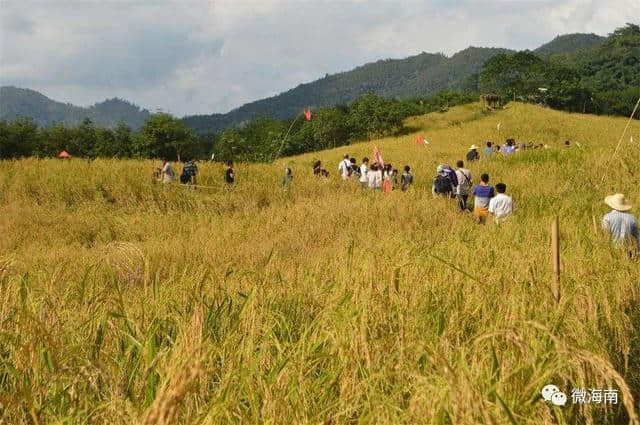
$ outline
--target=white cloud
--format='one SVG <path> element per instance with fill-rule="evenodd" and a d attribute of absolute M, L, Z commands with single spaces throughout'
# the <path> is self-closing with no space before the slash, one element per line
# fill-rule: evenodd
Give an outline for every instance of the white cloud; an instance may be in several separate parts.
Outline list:
<path fill-rule="evenodd" d="M 0 83 L 36 89 L 57 100 L 88 104 L 116 95 L 152 109 L 161 108 L 177 114 L 223 112 L 249 101 L 275 94 L 324 75 L 350 69 L 365 62 L 390 57 L 399 58 L 425 51 L 451 54 L 470 45 L 517 48 L 534 48 L 559 34 L 575 32 L 593 32 L 605 34 L 640 17 L 640 3 L 636 0 L 528 0 L 522 1 L 474 0 L 451 1 L 441 0 L 396 2 L 387 0 L 351 1 L 224 0 L 171 2 L 165 1 L 46 1 L 2 0 L 0 11 Z"/>

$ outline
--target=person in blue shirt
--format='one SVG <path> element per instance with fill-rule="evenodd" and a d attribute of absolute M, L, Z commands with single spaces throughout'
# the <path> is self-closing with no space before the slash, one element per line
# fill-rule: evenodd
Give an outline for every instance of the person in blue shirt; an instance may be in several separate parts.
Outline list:
<path fill-rule="evenodd" d="M 512 139 L 508 139 L 505 146 L 504 146 L 502 151 L 504 155 L 511 155 L 515 150 L 515 141 Z"/>
<path fill-rule="evenodd" d="M 486 146 L 483 151 L 485 155 L 485 156 L 490 157 L 493 153 L 494 150 L 493 149 L 492 143 L 491 141 L 487 141 L 486 144 Z"/>
<path fill-rule="evenodd" d="M 479 223 L 484 223 L 489 214 L 489 205 L 490 201 L 495 195 L 495 191 L 494 187 L 489 185 L 489 174 L 481 174 L 480 183 L 474 187 L 472 193 L 474 196 L 474 206 L 473 215 L 475 220 Z"/>
<path fill-rule="evenodd" d="M 636 218 L 629 212 L 632 208 L 631 203 L 627 200 L 623 194 L 619 193 L 605 197 L 604 203 L 613 209 L 603 217 L 602 223 L 602 227 L 610 236 L 614 245 L 620 247 L 625 247 L 629 248 L 631 254 L 640 250 L 640 238 Z"/>

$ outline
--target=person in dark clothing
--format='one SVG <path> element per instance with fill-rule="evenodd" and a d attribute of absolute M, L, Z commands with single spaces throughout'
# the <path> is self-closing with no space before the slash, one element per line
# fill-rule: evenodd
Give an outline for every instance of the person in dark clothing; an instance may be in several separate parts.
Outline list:
<path fill-rule="evenodd" d="M 313 172 L 315 176 L 321 176 L 322 166 L 322 164 L 320 160 L 318 160 L 314 162 L 313 167 Z"/>
<path fill-rule="evenodd" d="M 228 186 L 230 188 L 232 187 L 235 181 L 235 175 L 233 167 L 233 163 L 231 160 L 227 161 L 227 168 L 225 174 L 225 182 Z"/>
<path fill-rule="evenodd" d="M 189 184 L 196 185 L 197 183 L 196 177 L 198 172 L 198 168 L 193 159 L 185 162 L 183 168 L 180 178 L 181 183 L 185 184 Z"/>
<path fill-rule="evenodd" d="M 413 175 L 412 175 L 410 170 L 411 170 L 409 165 L 404 166 L 404 171 L 401 177 L 401 188 L 402 192 L 407 190 L 409 186 L 413 184 Z"/>
<path fill-rule="evenodd" d="M 433 181 L 432 188 L 432 193 L 434 197 L 441 197 L 450 198 L 454 192 L 454 187 L 448 173 L 443 165 L 439 165 L 437 168 L 437 174 Z"/>
<path fill-rule="evenodd" d="M 478 148 L 475 144 L 471 146 L 466 156 L 466 160 L 470 162 L 473 161 L 478 160 L 479 158 L 479 154 L 477 150 Z"/>

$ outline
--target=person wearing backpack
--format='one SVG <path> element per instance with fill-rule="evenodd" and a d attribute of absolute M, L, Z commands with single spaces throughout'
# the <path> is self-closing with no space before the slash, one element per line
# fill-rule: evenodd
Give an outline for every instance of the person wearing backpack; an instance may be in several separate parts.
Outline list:
<path fill-rule="evenodd" d="M 454 190 L 454 186 L 444 166 L 440 164 L 437 168 L 437 172 L 436 176 L 433 181 L 432 188 L 432 193 L 434 197 L 443 197 L 447 198 L 451 196 Z"/>
<path fill-rule="evenodd" d="M 404 171 L 401 177 L 401 188 L 402 192 L 407 190 L 409 186 L 413 184 L 413 175 L 412 175 L 410 170 L 411 170 L 409 165 L 404 166 Z"/>
<path fill-rule="evenodd" d="M 197 185 L 196 178 L 198 172 L 198 168 L 193 159 L 190 159 L 184 163 L 182 173 L 180 177 L 180 182 L 183 184 L 188 184 Z"/>
<path fill-rule="evenodd" d="M 350 160 L 350 165 L 349 174 L 350 178 L 352 178 L 359 179 L 360 175 L 360 172 L 359 167 L 357 164 L 357 160 L 355 157 L 351 157 Z"/>
<path fill-rule="evenodd" d="M 464 212 L 467 208 L 467 204 L 468 196 L 472 188 L 472 178 L 470 170 L 464 168 L 464 163 L 462 160 L 458 160 L 456 165 L 457 165 L 456 175 L 458 181 L 458 185 L 456 189 L 456 196 L 460 209 Z"/>
<path fill-rule="evenodd" d="M 478 146 L 474 144 L 469 148 L 469 150 L 466 156 L 466 160 L 470 162 L 474 161 L 479 159 L 479 155 L 478 150 L 477 152 Z"/>
<path fill-rule="evenodd" d="M 345 154 L 343 158 L 340 162 L 338 166 L 338 170 L 343 180 L 347 180 L 348 179 L 350 175 L 350 171 L 351 167 L 350 158 L 348 154 Z"/>

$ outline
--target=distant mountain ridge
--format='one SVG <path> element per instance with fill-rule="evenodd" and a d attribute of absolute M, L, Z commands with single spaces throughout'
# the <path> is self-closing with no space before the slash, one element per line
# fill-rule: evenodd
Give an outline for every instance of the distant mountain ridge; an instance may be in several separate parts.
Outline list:
<path fill-rule="evenodd" d="M 594 34 L 575 33 L 557 36 L 550 42 L 545 44 L 534 50 L 534 53 L 544 57 L 548 57 L 555 55 L 571 53 L 583 49 L 590 49 L 602 45 L 606 39 L 605 37 Z"/>
<path fill-rule="evenodd" d="M 487 60 L 496 55 L 515 51 L 501 48 L 470 47 L 448 57 L 443 54 L 422 53 L 402 59 L 385 59 L 363 65 L 348 71 L 326 76 L 313 82 L 305 83 L 275 96 L 250 102 L 224 114 L 197 115 L 185 116 L 182 121 L 199 133 L 219 132 L 229 127 L 238 125 L 261 116 L 269 116 L 284 119 L 294 116 L 307 107 L 327 107 L 349 103 L 367 93 L 393 98 L 426 97 L 446 89 L 459 89 L 463 87 L 467 79 L 480 71 Z M 88 117 L 97 125 L 112 127 L 121 121 L 136 130 L 151 116 L 150 112 L 124 100 L 113 98 L 86 108 L 54 101 L 33 90 L 2 86 L 0 90 L 0 120 L 11 121 L 20 116 L 31 116 L 39 125 L 48 126 L 56 123 L 75 124 Z M 570 54 L 576 50 L 595 47 L 606 38 L 593 34 L 571 34 L 558 37 L 533 51 L 540 56 Z"/>
<path fill-rule="evenodd" d="M 21 116 L 27 116 L 33 118 L 40 126 L 48 126 L 58 123 L 74 125 L 88 117 L 97 125 L 111 128 L 116 126 L 120 121 L 125 122 L 130 128 L 139 129 L 151 115 L 150 112 L 122 99 L 112 98 L 88 107 L 80 107 L 55 101 L 34 90 L 6 86 L 0 88 L 0 120 L 12 121 Z"/>

